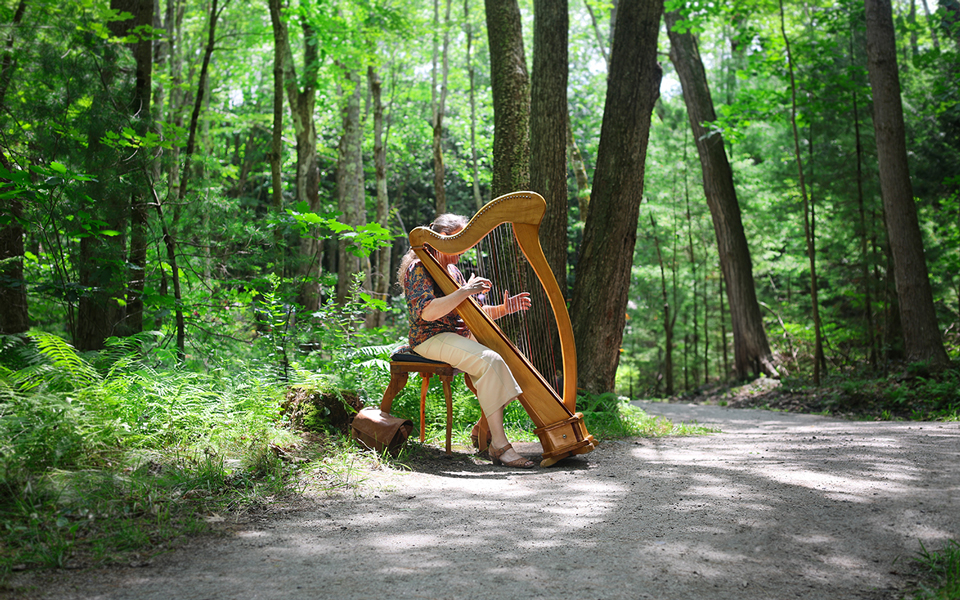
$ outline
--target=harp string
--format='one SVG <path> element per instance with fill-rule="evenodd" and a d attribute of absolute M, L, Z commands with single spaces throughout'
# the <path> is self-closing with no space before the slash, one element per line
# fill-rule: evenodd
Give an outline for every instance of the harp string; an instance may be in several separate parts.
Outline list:
<path fill-rule="evenodd" d="M 562 390 L 562 362 L 559 352 L 559 336 L 547 295 L 540 281 L 522 253 L 513 231 L 512 224 L 506 223 L 494 229 L 472 250 L 462 258 L 464 268 L 492 281 L 492 288 L 483 299 L 484 304 L 498 305 L 502 303 L 505 290 L 512 295 L 525 291 L 531 294 L 531 309 L 502 317 L 496 321 L 497 325 L 555 390 Z"/>

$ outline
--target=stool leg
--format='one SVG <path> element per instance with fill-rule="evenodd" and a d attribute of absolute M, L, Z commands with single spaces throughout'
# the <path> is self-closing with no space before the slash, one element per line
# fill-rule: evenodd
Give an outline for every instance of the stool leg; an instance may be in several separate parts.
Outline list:
<path fill-rule="evenodd" d="M 443 386 L 446 404 L 447 417 L 446 424 L 446 454 L 451 456 L 452 428 L 452 413 L 453 409 L 452 398 L 452 391 L 451 387 L 452 381 L 452 376 L 440 376 Z"/>
<path fill-rule="evenodd" d="M 421 385 L 420 410 L 420 442 L 424 444 L 425 438 L 425 419 L 426 399 L 429 387 L 429 382 L 433 374 L 421 373 L 422 384 Z"/>
<path fill-rule="evenodd" d="M 391 380 L 383 396 L 380 407 L 381 412 L 389 414 L 391 410 L 393 401 L 395 397 L 406 384 L 409 376 L 407 372 L 391 372 Z"/>

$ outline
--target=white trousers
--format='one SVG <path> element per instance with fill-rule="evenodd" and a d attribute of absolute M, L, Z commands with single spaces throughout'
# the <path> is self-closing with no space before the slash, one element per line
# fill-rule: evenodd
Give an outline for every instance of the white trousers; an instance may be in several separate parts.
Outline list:
<path fill-rule="evenodd" d="M 508 366 L 499 354 L 476 341 L 453 333 L 441 333 L 416 346 L 413 350 L 425 358 L 445 362 L 470 375 L 477 392 L 479 404 L 486 415 L 494 413 L 522 393 Z"/>

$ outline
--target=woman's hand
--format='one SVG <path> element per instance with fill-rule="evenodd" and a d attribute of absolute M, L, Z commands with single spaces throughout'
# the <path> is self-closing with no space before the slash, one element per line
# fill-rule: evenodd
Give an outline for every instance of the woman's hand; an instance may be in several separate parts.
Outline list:
<path fill-rule="evenodd" d="M 522 292 L 514 296 L 509 296 L 509 291 L 504 292 L 503 310 L 505 315 L 512 314 L 519 311 L 526 311 L 531 307 L 532 303 L 529 292 Z"/>
<path fill-rule="evenodd" d="M 433 299 L 425 305 L 421 313 L 421 318 L 427 321 L 433 321 L 442 318 L 454 310 L 464 301 L 469 297 L 478 294 L 488 291 L 492 286 L 490 280 L 471 274 L 470 278 L 466 283 L 451 294 Z"/>
<path fill-rule="evenodd" d="M 492 282 L 486 278 L 478 277 L 474 274 L 471 274 L 470 279 L 460 289 L 465 291 L 469 295 L 475 295 L 480 293 L 484 293 L 490 290 L 492 286 Z"/>

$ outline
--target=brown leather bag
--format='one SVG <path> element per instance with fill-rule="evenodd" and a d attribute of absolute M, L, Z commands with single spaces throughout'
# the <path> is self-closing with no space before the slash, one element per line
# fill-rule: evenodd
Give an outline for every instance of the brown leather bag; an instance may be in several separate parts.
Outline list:
<path fill-rule="evenodd" d="M 354 418 L 351 426 L 352 436 L 359 444 L 380 453 L 386 450 L 395 458 L 413 429 L 413 423 L 408 419 L 402 419 L 383 412 L 375 407 L 361 409 Z"/>

